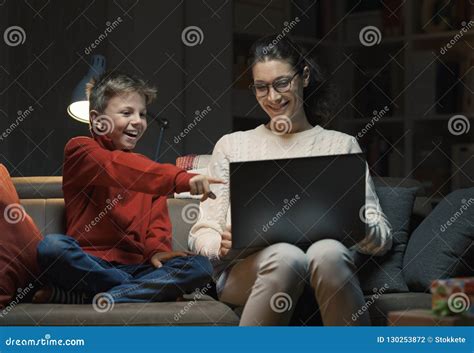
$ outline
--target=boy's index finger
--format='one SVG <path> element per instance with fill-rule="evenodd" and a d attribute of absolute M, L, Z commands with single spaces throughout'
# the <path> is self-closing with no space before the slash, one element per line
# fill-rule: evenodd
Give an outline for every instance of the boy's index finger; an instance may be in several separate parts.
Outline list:
<path fill-rule="evenodd" d="M 208 179 L 209 183 L 214 184 L 226 184 L 226 181 L 225 181 L 221 179 L 208 177 Z"/>

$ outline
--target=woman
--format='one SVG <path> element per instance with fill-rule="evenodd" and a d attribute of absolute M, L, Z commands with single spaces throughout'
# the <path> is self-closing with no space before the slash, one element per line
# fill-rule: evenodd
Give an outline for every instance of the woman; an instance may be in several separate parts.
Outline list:
<path fill-rule="evenodd" d="M 232 239 L 230 223 L 229 184 L 213 186 L 218 201 L 201 203 L 201 219 L 192 227 L 189 242 L 191 250 L 211 258 L 214 262 L 219 300 L 233 305 L 244 306 L 239 325 L 287 325 L 306 281 L 310 284 L 321 312 L 324 325 L 371 325 L 367 311 L 355 321 L 351 318 L 365 303 L 356 273 L 356 267 L 350 250 L 337 240 L 326 239 L 315 242 L 304 252 L 296 246 L 285 243 L 274 244 L 243 259 L 230 263 L 221 260 L 230 249 Z M 274 44 L 274 35 L 257 41 L 251 48 L 249 63 L 253 78 L 252 89 L 260 106 L 268 114 L 269 122 L 253 130 L 225 135 L 216 144 L 209 166 L 209 176 L 229 181 L 229 162 L 353 153 L 362 152 L 356 140 L 345 134 L 325 129 L 318 125 L 318 120 L 328 116 L 329 103 L 324 90 L 320 88 L 323 81 L 319 67 L 304 55 L 297 45 L 286 37 Z M 392 242 L 390 225 L 381 212 L 369 224 L 367 236 L 353 248 L 363 254 L 384 255 L 391 247 Z M 370 177 L 367 172 L 366 209 L 379 210 L 380 206 Z M 282 300 L 286 305 L 281 311 Z"/>

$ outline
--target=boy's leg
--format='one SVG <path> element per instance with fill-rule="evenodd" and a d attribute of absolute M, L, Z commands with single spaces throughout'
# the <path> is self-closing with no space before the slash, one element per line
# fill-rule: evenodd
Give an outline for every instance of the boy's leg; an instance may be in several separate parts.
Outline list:
<path fill-rule="evenodd" d="M 38 262 L 42 270 L 42 275 L 53 284 L 69 291 L 81 291 L 90 295 L 107 290 L 133 278 L 131 275 L 118 269 L 108 262 L 85 253 L 74 238 L 60 234 L 52 234 L 45 237 L 38 245 Z"/>
<path fill-rule="evenodd" d="M 212 281 L 212 274 L 213 268 L 207 257 L 197 255 L 192 256 L 176 257 L 164 262 L 162 268 L 155 268 L 150 265 L 147 269 L 136 275 L 134 279 L 113 288 L 107 292 L 115 303 L 124 302 L 146 302 L 173 301 L 184 294 L 202 288 Z"/>

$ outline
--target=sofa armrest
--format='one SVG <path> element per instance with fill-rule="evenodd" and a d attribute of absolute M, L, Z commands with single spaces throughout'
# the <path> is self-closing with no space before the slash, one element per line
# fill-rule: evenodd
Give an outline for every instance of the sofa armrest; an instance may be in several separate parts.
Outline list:
<path fill-rule="evenodd" d="M 13 177 L 12 180 L 20 199 L 54 198 L 63 198 L 62 183 L 62 176 L 38 176 L 36 177 Z"/>

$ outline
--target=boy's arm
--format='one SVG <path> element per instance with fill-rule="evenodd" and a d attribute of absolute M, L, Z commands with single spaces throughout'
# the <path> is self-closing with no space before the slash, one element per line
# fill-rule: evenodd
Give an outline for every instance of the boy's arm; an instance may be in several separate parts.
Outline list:
<path fill-rule="evenodd" d="M 122 188 L 139 192 L 157 195 L 167 195 L 174 192 L 178 193 L 190 190 L 188 181 L 196 174 L 191 174 L 171 164 L 159 164 L 142 155 L 130 152 L 125 152 L 120 150 L 110 151 L 100 146 L 95 140 L 85 137 L 79 137 L 69 141 L 65 148 L 64 177 L 64 183 L 70 183 L 81 186 L 93 185 Z"/>
<path fill-rule="evenodd" d="M 145 237 L 144 250 L 144 256 L 149 261 L 154 254 L 158 252 L 170 252 L 172 249 L 172 228 L 168 212 L 167 203 L 167 198 L 164 196 L 153 198 L 151 213 L 150 225 Z"/>

